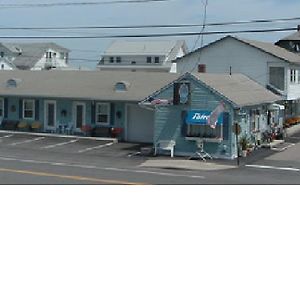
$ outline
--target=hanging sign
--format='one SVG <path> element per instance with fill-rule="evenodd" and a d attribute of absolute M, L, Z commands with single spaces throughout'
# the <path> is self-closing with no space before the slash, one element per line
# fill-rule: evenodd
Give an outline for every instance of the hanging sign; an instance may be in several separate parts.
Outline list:
<path fill-rule="evenodd" d="M 190 111 L 189 111 L 186 117 L 186 122 L 187 124 L 196 125 L 209 125 L 209 118 L 211 115 L 212 111 L 200 110 L 192 110 Z M 223 113 L 221 113 L 218 118 L 217 121 L 217 125 L 219 125 L 223 124 Z"/>

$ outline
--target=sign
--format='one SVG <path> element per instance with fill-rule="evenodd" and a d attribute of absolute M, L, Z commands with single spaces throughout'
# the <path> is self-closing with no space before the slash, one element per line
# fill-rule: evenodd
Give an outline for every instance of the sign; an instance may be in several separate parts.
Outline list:
<path fill-rule="evenodd" d="M 196 125 L 209 125 L 209 118 L 211 114 L 211 111 L 197 110 L 191 110 L 193 111 L 188 111 L 188 113 L 186 117 L 186 122 L 187 124 Z M 217 120 L 217 123 L 215 124 L 219 125 L 223 124 L 223 114 L 224 113 L 220 114 Z"/>
<path fill-rule="evenodd" d="M 189 92 L 189 86 L 185 83 L 181 83 L 183 84 L 180 84 L 179 92 L 180 102 L 182 104 L 184 104 L 188 102 Z"/>

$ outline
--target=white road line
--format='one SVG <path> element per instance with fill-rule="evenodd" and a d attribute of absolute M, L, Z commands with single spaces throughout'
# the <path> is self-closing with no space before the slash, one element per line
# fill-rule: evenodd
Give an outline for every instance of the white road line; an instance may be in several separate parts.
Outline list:
<path fill-rule="evenodd" d="M 106 171 L 126 172 L 137 173 L 142 173 L 156 175 L 160 176 L 177 177 L 181 177 L 199 179 L 205 179 L 205 177 L 203 176 L 193 175 L 179 174 L 169 173 L 150 171 L 145 170 L 125 169 L 106 167 L 99 167 L 91 165 L 84 165 L 70 164 L 62 162 L 41 161 L 25 159 L 21 159 L 10 157 L 1 157 L 0 155 L 0 160 L 9 161 L 16 161 L 25 163 L 42 164 L 46 164 L 54 166 L 59 166 L 76 168 L 89 169 L 94 169 Z"/>
<path fill-rule="evenodd" d="M 14 136 L 12 135 L 7 135 L 0 137 L 0 139 L 8 138 Z"/>
<path fill-rule="evenodd" d="M 56 147 L 65 145 L 77 142 L 78 140 L 79 139 L 74 139 L 76 140 L 73 140 L 66 142 L 54 144 L 42 147 L 40 148 L 43 149 L 47 149 L 54 148 Z"/>
<path fill-rule="evenodd" d="M 278 170 L 287 171 L 300 172 L 300 169 L 287 167 L 279 167 L 263 165 L 244 165 L 247 167 L 257 168 L 264 169 L 269 169 Z"/>
<path fill-rule="evenodd" d="M 93 147 L 86 148 L 78 151 L 78 153 L 82 153 L 96 149 L 100 149 L 106 147 L 108 147 L 114 144 L 112 141 L 111 143 L 109 143 Z"/>
<path fill-rule="evenodd" d="M 20 142 L 16 142 L 16 143 L 9 144 L 10 146 L 14 146 L 22 144 L 24 144 L 40 140 L 45 139 L 45 137 L 38 137 L 40 138 L 31 139 Z"/>
<path fill-rule="evenodd" d="M 128 172 L 141 173 L 157 175 L 165 176 L 176 177 L 185 177 L 192 178 L 205 179 L 205 177 L 204 176 L 192 175 L 179 174 L 169 173 L 159 172 L 143 170 L 134 170 L 128 169 L 110 168 L 104 168 L 107 170 L 121 172 Z"/>

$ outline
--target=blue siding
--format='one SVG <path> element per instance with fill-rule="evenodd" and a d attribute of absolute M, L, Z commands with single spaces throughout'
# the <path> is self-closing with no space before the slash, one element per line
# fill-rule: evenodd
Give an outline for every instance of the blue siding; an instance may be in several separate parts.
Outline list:
<path fill-rule="evenodd" d="M 214 93 L 205 86 L 191 79 L 191 98 L 190 103 L 183 105 L 181 104 L 177 105 L 156 107 L 155 120 L 155 132 L 154 139 L 155 143 L 161 140 L 165 140 L 172 139 L 176 141 L 175 154 L 180 155 L 192 154 L 197 150 L 195 142 L 186 139 L 186 131 L 184 117 L 187 111 L 194 109 L 208 110 L 211 111 L 215 109 L 222 99 L 225 104 L 226 121 L 223 127 L 226 131 L 224 136 L 225 138 L 221 143 L 211 142 L 205 142 L 205 150 L 215 157 L 231 158 L 233 156 L 235 147 L 234 144 L 234 135 L 231 130 L 233 122 L 233 108 L 231 104 L 223 99 L 220 95 Z M 173 85 L 159 94 L 154 96 L 163 99 L 173 99 Z"/>

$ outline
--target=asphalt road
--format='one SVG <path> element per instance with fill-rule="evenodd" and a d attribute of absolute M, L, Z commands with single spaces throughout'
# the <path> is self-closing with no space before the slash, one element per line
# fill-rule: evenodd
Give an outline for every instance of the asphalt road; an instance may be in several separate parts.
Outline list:
<path fill-rule="evenodd" d="M 0 132 L 0 184 L 70 184 L 139 185 L 148 184 L 181 185 L 246 184 L 300 184 L 300 138 L 294 137 L 293 142 L 290 147 L 281 152 L 268 152 L 254 153 L 250 159 L 242 162 L 241 166 L 222 170 L 214 169 L 208 171 L 200 169 L 196 170 L 176 169 L 179 159 L 174 159 L 174 168 L 142 167 L 142 164 L 149 158 L 141 156 L 134 155 L 140 149 L 140 145 L 120 143 L 116 144 L 109 140 L 98 141 L 71 137 L 64 138 L 39 136 L 17 135 Z M 227 164 L 234 165 L 234 161 Z"/>

